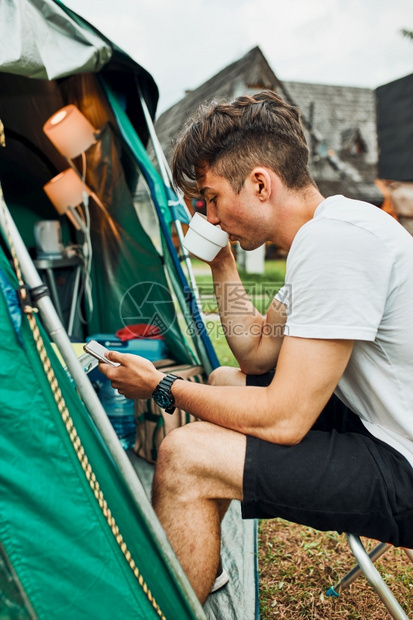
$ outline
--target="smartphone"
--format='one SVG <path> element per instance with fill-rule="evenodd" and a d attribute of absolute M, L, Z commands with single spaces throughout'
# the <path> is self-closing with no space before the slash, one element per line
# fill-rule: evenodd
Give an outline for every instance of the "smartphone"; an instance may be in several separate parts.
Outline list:
<path fill-rule="evenodd" d="M 108 349 L 96 341 L 92 340 L 84 345 L 84 350 L 91 355 L 100 361 L 108 364 L 115 367 L 121 365 L 118 363 L 110 360 L 106 358 L 106 354 L 110 352 Z"/>

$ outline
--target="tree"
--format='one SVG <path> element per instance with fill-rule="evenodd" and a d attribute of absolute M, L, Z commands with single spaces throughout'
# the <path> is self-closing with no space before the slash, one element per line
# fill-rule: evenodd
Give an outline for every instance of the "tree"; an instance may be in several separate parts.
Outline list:
<path fill-rule="evenodd" d="M 402 29 L 401 32 L 404 37 L 409 38 L 412 40 L 413 40 L 413 31 L 410 31 L 406 29 Z"/>

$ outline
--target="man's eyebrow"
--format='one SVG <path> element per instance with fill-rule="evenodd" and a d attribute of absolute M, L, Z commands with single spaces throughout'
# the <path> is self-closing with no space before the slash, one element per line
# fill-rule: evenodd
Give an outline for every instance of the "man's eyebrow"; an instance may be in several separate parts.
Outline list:
<path fill-rule="evenodd" d="M 206 192 L 207 193 L 210 189 L 211 191 L 211 188 L 207 186 L 200 188 L 200 193 L 202 197 L 204 197 Z"/>

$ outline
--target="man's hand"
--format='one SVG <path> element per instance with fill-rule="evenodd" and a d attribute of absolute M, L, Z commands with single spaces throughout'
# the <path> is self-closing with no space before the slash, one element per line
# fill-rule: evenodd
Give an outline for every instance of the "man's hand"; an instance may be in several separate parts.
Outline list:
<path fill-rule="evenodd" d="M 165 375 L 161 372 L 157 370 L 151 362 L 137 355 L 127 354 L 112 351 L 106 356 L 109 360 L 120 363 L 120 366 L 114 367 L 104 363 L 99 363 L 99 369 L 111 382 L 112 386 L 129 399 L 144 399 L 151 398 L 153 392 L 159 382 Z"/>
<path fill-rule="evenodd" d="M 208 263 L 212 269 L 213 268 L 216 267 L 222 263 L 225 263 L 225 261 L 231 261 L 233 258 L 233 256 L 230 242 L 228 242 L 218 253 L 214 259 Z"/>

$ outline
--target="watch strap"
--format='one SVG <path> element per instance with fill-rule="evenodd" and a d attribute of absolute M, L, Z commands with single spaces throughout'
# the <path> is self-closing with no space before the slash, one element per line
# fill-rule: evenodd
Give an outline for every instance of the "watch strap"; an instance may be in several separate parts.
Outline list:
<path fill-rule="evenodd" d="M 170 414 L 174 413 L 176 408 L 174 402 L 174 398 L 171 391 L 171 387 L 176 380 L 183 380 L 183 378 L 172 373 L 168 373 L 160 382 L 154 392 L 159 389 L 168 393 L 171 399 L 171 404 L 164 408 L 165 412 Z"/>

